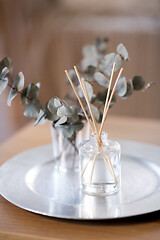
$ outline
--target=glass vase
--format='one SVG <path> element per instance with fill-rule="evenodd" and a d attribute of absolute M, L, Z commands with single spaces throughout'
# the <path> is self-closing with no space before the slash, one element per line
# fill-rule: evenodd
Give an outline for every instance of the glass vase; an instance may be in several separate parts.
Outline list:
<path fill-rule="evenodd" d="M 66 124 L 68 125 L 60 125 L 56 128 L 51 125 L 52 146 L 53 152 L 53 158 L 55 162 L 54 167 L 61 172 L 63 172 L 78 171 L 79 167 L 79 160 L 78 147 L 81 142 L 90 138 L 90 129 L 88 124 L 80 124 L 70 125 Z M 79 130 L 75 132 L 75 128 Z"/>
<path fill-rule="evenodd" d="M 120 157 L 121 151 L 120 144 L 113 140 L 108 139 L 107 134 L 103 131 L 101 137 L 102 143 L 100 147 L 97 141 L 96 137 L 92 135 L 91 140 L 89 140 L 82 142 L 79 149 L 80 159 L 80 169 L 81 187 L 82 191 L 87 194 L 101 196 L 105 196 L 117 193 L 120 187 L 120 180 L 121 172 Z"/>

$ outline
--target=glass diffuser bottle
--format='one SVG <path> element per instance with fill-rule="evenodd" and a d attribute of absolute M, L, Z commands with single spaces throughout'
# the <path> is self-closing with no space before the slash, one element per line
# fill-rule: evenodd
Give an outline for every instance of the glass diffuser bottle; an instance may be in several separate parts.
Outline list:
<path fill-rule="evenodd" d="M 92 134 L 91 140 L 86 141 L 82 142 L 79 149 L 80 159 L 80 170 L 81 184 L 81 188 L 84 193 L 92 195 L 103 196 L 110 195 L 115 193 L 119 191 L 120 185 L 121 174 L 120 159 L 121 149 L 119 143 L 113 140 L 108 139 L 107 134 L 108 133 L 102 132 L 101 138 L 102 142 L 101 146 L 98 144 L 96 136 Z"/>
<path fill-rule="evenodd" d="M 103 196 L 110 195 L 115 193 L 119 191 L 120 185 L 120 175 L 121 171 L 120 166 L 120 145 L 115 141 L 107 139 L 107 134 L 104 132 L 102 132 L 108 111 L 114 94 L 119 80 L 123 70 L 123 68 L 121 68 L 115 82 L 112 91 L 111 87 L 116 64 L 114 61 L 112 69 L 110 80 L 109 79 L 107 94 L 103 114 L 101 125 L 99 130 L 98 128 L 87 90 L 85 79 L 81 77 L 75 65 L 74 68 L 87 104 L 92 122 L 89 118 L 81 100 L 75 87 L 66 69 L 65 72 L 80 105 L 89 124 L 93 134 L 91 140 L 86 141 L 81 143 L 79 151 L 80 158 L 81 182 L 81 187 L 83 192 L 92 195 Z"/>

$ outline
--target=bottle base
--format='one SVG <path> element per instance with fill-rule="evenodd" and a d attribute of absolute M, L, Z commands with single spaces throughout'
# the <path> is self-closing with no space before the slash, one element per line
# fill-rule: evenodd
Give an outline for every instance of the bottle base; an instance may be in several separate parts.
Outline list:
<path fill-rule="evenodd" d="M 93 183 L 91 184 L 82 184 L 81 187 L 82 192 L 84 192 L 86 194 L 94 196 L 98 196 L 103 197 L 118 193 L 118 192 L 120 188 L 120 186 L 115 184 L 116 183 Z"/>

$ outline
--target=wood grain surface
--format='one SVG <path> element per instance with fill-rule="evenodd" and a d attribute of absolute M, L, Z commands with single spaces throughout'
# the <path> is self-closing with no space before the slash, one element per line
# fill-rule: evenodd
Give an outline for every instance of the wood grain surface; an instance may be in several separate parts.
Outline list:
<path fill-rule="evenodd" d="M 66 240 L 73 239 L 112 239 L 124 239 L 134 239 L 149 240 L 160 239 L 160 211 L 150 214 L 137 217 L 128 218 L 121 220 L 99 221 L 78 221 L 62 220 L 43 216 L 28 212 L 13 205 L 6 200 L 0 195 L 0 239 L 17 240 L 22 239 L 26 240 L 31 239 L 68 239 Z M 104 129 L 108 132 L 110 138 L 117 138 L 140 141 L 160 145 L 160 120 L 151 120 L 131 118 L 113 117 L 109 117 Z M 6 142 L 0 146 L 0 165 L 13 156 L 21 152 L 40 145 L 51 143 L 50 128 L 49 124 L 43 125 L 44 126 L 33 127 L 29 124 Z"/>

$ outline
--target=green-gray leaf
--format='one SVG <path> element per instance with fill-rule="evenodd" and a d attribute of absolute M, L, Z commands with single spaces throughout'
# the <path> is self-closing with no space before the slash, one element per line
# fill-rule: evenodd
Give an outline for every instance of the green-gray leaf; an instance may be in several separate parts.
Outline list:
<path fill-rule="evenodd" d="M 34 124 L 35 127 L 37 124 L 43 125 L 42 124 L 46 123 L 47 119 L 45 117 L 46 115 L 42 109 L 41 109 Z"/>
<path fill-rule="evenodd" d="M 97 60 L 98 54 L 97 49 L 95 45 L 87 45 L 83 47 L 82 52 L 82 53 L 84 57 L 82 60 L 80 65 L 83 71 L 86 71 L 89 65 L 90 67 L 90 65 L 96 67 L 97 65 Z"/>
<path fill-rule="evenodd" d="M 116 100 L 116 95 L 114 94 L 111 101 L 109 108 L 110 108 L 115 104 Z"/>
<path fill-rule="evenodd" d="M 128 98 L 130 95 L 131 97 L 131 95 L 133 92 L 133 87 L 132 82 L 127 82 L 127 90 L 125 95 L 121 97 L 124 99 Z"/>
<path fill-rule="evenodd" d="M 58 120 L 59 118 L 56 113 L 56 110 L 54 113 L 49 111 L 48 106 L 47 108 L 48 103 L 47 102 L 44 108 L 45 116 L 46 120 L 47 119 L 54 122 Z"/>
<path fill-rule="evenodd" d="M 8 68 L 10 73 L 12 73 L 13 68 L 13 64 L 12 60 L 8 57 L 3 58 L 0 62 L 0 73 L 6 66 Z"/>
<path fill-rule="evenodd" d="M 57 112 L 57 116 L 62 117 L 65 115 L 66 115 L 66 110 L 65 106 L 62 105 L 62 106 L 58 108 Z"/>
<path fill-rule="evenodd" d="M 132 82 L 134 90 L 140 90 L 144 87 L 145 83 L 145 79 L 144 81 L 143 77 L 139 76 L 134 76 L 132 80 Z"/>
<path fill-rule="evenodd" d="M 99 53 L 103 53 L 102 54 L 107 51 L 107 45 L 108 39 L 104 38 L 106 39 L 98 38 L 95 40 L 95 44 Z"/>
<path fill-rule="evenodd" d="M 117 46 L 117 53 L 123 58 L 121 59 L 128 60 L 128 52 L 125 46 L 121 43 Z"/>
<path fill-rule="evenodd" d="M 90 101 L 91 101 L 93 94 L 93 88 L 91 84 L 87 82 L 85 82 L 86 88 L 88 95 Z M 80 84 L 77 88 L 78 93 L 80 98 L 84 97 L 84 95 L 81 87 Z"/>
<path fill-rule="evenodd" d="M 24 88 L 21 94 L 21 104 L 28 104 L 27 94 L 28 88 L 26 88 L 28 87 Z"/>
<path fill-rule="evenodd" d="M 11 89 L 8 97 L 7 104 L 9 106 L 11 106 L 11 103 L 12 101 L 16 96 L 19 90 L 20 91 L 23 89 L 24 85 L 24 76 L 22 72 L 19 72 L 16 76 L 14 80 L 14 82 Z"/>
<path fill-rule="evenodd" d="M 119 96 L 121 97 L 125 95 L 127 91 L 127 82 L 125 77 L 121 77 L 118 82 L 116 89 Z"/>
<path fill-rule="evenodd" d="M 115 70 L 116 71 L 120 68 L 122 61 L 121 57 L 118 54 L 112 53 L 105 55 L 103 60 L 101 60 L 99 66 L 101 71 L 110 76 L 111 74 L 114 62 L 116 63 Z"/>
<path fill-rule="evenodd" d="M 39 88 L 36 84 L 32 83 L 30 84 L 29 85 L 29 86 L 24 89 L 23 90 L 21 94 L 21 100 L 22 104 L 26 103 L 27 104 L 31 102 L 33 100 L 34 100 L 38 99 L 39 93 Z"/>
<path fill-rule="evenodd" d="M 92 104 L 91 105 L 91 106 L 93 113 L 94 116 L 96 121 L 99 122 L 100 116 L 100 112 L 97 107 Z"/>
<path fill-rule="evenodd" d="M 61 100 L 56 97 L 52 97 L 54 98 L 50 99 L 47 105 L 47 107 L 51 113 L 52 113 L 56 114 L 57 112 L 58 106 L 59 108 L 62 104 L 62 102 L 60 101 Z"/>
<path fill-rule="evenodd" d="M 36 84 L 32 83 L 28 86 L 27 97 L 30 99 L 38 99 L 39 95 L 39 88 Z"/>
<path fill-rule="evenodd" d="M 68 117 L 68 123 L 77 123 L 79 120 L 79 118 L 78 114 L 72 114 L 72 115 Z"/>
<path fill-rule="evenodd" d="M 38 116 L 40 111 L 40 103 L 38 99 L 33 100 L 30 104 L 29 103 L 25 110 L 24 112 L 24 116 L 31 118 L 37 119 Z"/>
<path fill-rule="evenodd" d="M 2 71 L 0 75 L 0 79 L 4 79 L 9 72 L 9 70 L 6 66 Z"/>
<path fill-rule="evenodd" d="M 11 88 L 8 98 L 7 103 L 8 106 L 11 106 L 11 103 L 12 101 L 16 96 L 18 92 L 18 90 L 14 88 Z"/>
<path fill-rule="evenodd" d="M 69 75 L 71 79 L 74 84 L 74 85 L 78 85 L 79 83 L 77 76 L 74 70 L 72 69 L 71 68 L 68 72 Z M 67 82 L 69 82 L 67 76 L 66 78 Z"/>
<path fill-rule="evenodd" d="M 144 92 L 150 88 L 151 86 L 155 85 L 155 82 L 149 82 L 149 84 L 148 82 L 144 88 L 143 87 L 143 92 Z"/>
<path fill-rule="evenodd" d="M 61 106 L 62 104 L 61 100 L 59 98 L 55 97 L 54 98 L 54 106 L 57 108 Z"/>
<path fill-rule="evenodd" d="M 104 76 L 105 75 L 100 72 L 96 72 L 94 75 L 94 78 L 97 83 L 101 86 L 102 86 L 106 88 L 108 88 L 109 84 L 109 79 Z"/>
<path fill-rule="evenodd" d="M 97 55 L 97 49 L 95 45 L 85 45 L 82 49 L 82 53 L 85 58 L 95 58 Z"/>
<path fill-rule="evenodd" d="M 4 79 L 0 79 L 0 94 L 4 91 L 7 86 L 8 82 L 8 78 L 2 78 Z"/>
<path fill-rule="evenodd" d="M 16 87 L 18 91 L 21 91 L 23 89 L 24 85 L 24 76 L 22 72 L 20 72 L 16 75 L 13 86 L 15 89 Z"/>
<path fill-rule="evenodd" d="M 7 86 L 8 82 L 8 78 L 5 76 L 7 75 L 9 71 L 7 67 L 5 67 L 2 71 L 0 75 L 0 94 L 4 91 Z"/>
<path fill-rule="evenodd" d="M 84 74 L 86 80 L 92 82 L 94 79 L 94 74 L 96 70 L 96 67 L 89 65 L 91 66 L 88 66 L 85 72 L 85 76 Z"/>
<path fill-rule="evenodd" d="M 95 99 L 96 102 L 101 105 L 101 104 L 105 104 L 107 94 L 107 90 L 103 90 L 103 91 L 98 92 Z"/>
<path fill-rule="evenodd" d="M 62 117 L 56 122 L 55 127 L 57 127 L 57 126 L 65 123 L 66 121 L 67 123 L 67 118 L 68 117 L 64 116 Z"/>

